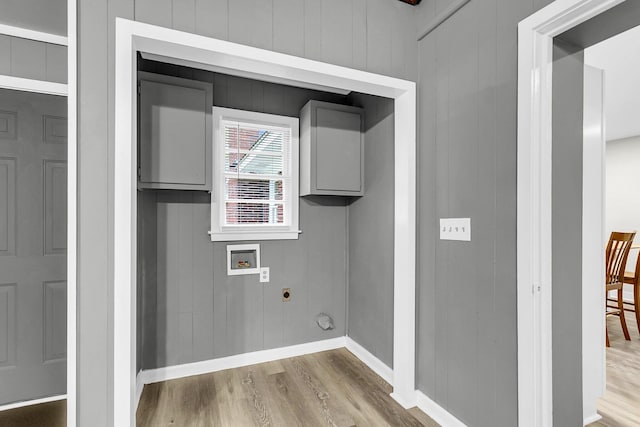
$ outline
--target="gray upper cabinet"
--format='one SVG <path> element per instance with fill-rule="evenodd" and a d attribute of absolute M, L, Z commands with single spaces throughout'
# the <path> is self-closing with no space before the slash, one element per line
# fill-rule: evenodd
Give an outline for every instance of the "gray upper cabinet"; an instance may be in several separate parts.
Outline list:
<path fill-rule="evenodd" d="M 213 88 L 211 83 L 190 80 L 143 72 L 139 72 L 139 187 L 144 188 L 193 190 L 211 190 L 212 186 L 211 159 Z"/>
<path fill-rule="evenodd" d="M 360 108 L 311 100 L 301 109 L 300 122 L 300 195 L 323 195 L 360 196 L 364 194 L 364 144 L 362 132 L 363 110 Z"/>

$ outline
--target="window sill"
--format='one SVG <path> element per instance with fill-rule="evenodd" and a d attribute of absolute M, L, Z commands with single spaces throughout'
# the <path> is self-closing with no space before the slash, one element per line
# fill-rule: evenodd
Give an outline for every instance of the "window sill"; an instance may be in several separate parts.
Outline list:
<path fill-rule="evenodd" d="M 250 241 L 273 240 L 297 240 L 301 231 L 257 231 L 253 230 L 251 231 L 226 231 L 222 232 L 218 231 L 209 233 L 212 241 Z"/>

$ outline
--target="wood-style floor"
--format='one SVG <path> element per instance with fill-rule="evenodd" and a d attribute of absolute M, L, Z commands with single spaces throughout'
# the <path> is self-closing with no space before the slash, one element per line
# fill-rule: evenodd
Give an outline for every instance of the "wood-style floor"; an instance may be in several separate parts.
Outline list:
<path fill-rule="evenodd" d="M 406 411 L 390 397 L 391 386 L 344 348 L 256 365 L 154 384 L 145 386 L 137 412 L 137 427 L 158 426 L 227 426 L 232 427 L 255 426 L 417 426 L 435 427 L 439 425 L 415 407 Z"/>
<path fill-rule="evenodd" d="M 610 346 L 607 350 L 607 389 L 604 397 L 599 400 L 598 412 L 604 418 L 588 427 L 623 427 L 640 426 L 640 337 L 633 313 L 627 313 L 626 319 L 632 341 L 626 341 L 622 333 L 619 319 L 614 316 L 608 316 L 607 323 L 610 339 Z"/>
<path fill-rule="evenodd" d="M 28 406 L 5 411 L 0 411 L 0 427 L 66 427 L 66 399 L 57 401 Z"/>

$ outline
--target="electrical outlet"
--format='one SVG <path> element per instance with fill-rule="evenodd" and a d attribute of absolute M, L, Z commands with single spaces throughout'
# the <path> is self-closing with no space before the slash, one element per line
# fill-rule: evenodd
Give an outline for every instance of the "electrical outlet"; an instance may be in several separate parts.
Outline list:
<path fill-rule="evenodd" d="M 260 282 L 263 283 L 268 283 L 270 280 L 270 268 L 268 267 L 261 267 L 260 270 Z"/>
<path fill-rule="evenodd" d="M 282 300 L 283 302 L 287 302 L 290 301 L 291 297 L 291 292 L 290 288 L 283 288 L 282 291 Z"/>
<path fill-rule="evenodd" d="M 440 240 L 447 240 L 470 241 L 471 239 L 470 218 L 440 218 Z"/>

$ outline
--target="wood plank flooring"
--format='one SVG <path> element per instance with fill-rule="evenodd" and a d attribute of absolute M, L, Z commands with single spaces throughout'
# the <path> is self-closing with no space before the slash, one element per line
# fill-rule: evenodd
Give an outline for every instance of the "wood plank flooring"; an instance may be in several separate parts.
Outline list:
<path fill-rule="evenodd" d="M 607 322 L 610 338 L 610 346 L 607 350 L 607 387 L 605 396 L 598 401 L 598 413 L 604 417 L 599 422 L 593 423 L 588 427 L 623 427 L 640 426 L 640 337 L 633 313 L 627 313 L 626 319 L 632 341 L 626 341 L 622 333 L 619 318 L 610 315 Z"/>
<path fill-rule="evenodd" d="M 0 427 L 66 427 L 66 400 L 61 400 L 52 402 L 35 405 L 4 411 L 0 411 Z"/>
<path fill-rule="evenodd" d="M 378 426 L 437 427 L 436 423 L 418 409 L 405 410 L 390 397 L 391 386 L 344 348 L 256 365 L 158 383 L 145 386 L 137 412 L 137 426 L 192 426 L 196 427 L 221 426 L 237 427 L 250 426 Z"/>

